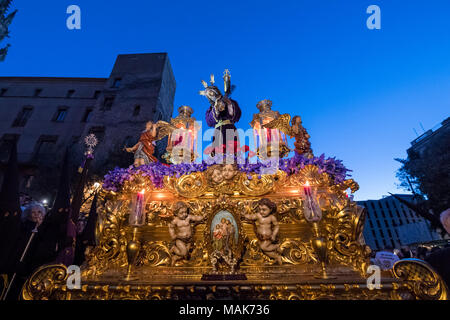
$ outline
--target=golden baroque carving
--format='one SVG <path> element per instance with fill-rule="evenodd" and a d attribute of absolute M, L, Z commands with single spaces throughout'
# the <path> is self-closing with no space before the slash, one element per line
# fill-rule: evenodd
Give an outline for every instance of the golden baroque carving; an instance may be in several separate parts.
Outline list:
<path fill-rule="evenodd" d="M 416 299 L 433 300 L 447 300 L 449 297 L 449 291 L 441 277 L 437 274 L 429 264 L 424 261 L 417 259 L 404 259 L 395 263 L 392 270 L 395 276 L 396 277 L 404 281 L 411 293 L 413 293 Z"/>

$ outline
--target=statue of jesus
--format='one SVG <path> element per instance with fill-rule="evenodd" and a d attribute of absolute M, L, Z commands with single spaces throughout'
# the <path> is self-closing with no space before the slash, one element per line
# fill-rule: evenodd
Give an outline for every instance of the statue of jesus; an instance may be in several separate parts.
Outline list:
<path fill-rule="evenodd" d="M 239 141 L 235 125 L 239 120 L 241 116 L 241 110 L 237 102 L 229 97 L 231 93 L 229 70 L 226 70 L 224 75 L 225 89 L 225 96 L 220 91 L 214 84 L 214 76 L 211 74 L 211 81 L 209 86 L 204 80 L 203 83 L 205 90 L 200 92 L 200 94 L 206 96 L 210 102 L 210 106 L 206 113 L 206 121 L 208 126 L 216 128 L 215 129 L 213 140 L 213 150 L 212 154 L 213 156 L 217 153 L 236 153 L 239 146 Z"/>

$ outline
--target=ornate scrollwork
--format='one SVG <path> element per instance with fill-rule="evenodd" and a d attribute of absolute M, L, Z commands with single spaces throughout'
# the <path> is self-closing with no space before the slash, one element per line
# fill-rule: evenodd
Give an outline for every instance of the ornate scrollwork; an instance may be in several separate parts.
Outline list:
<path fill-rule="evenodd" d="M 252 239 L 254 240 L 249 241 L 246 246 L 246 250 L 242 260 L 241 266 L 260 266 L 264 264 L 270 263 L 270 258 L 264 254 L 263 253 L 260 248 L 258 244 L 258 240 L 256 239 Z"/>
<path fill-rule="evenodd" d="M 99 218 L 102 232 L 98 240 L 99 244 L 88 254 L 84 265 L 83 276 L 96 276 L 100 275 L 106 270 L 112 266 L 117 266 L 126 265 L 126 234 L 124 227 L 125 216 L 128 211 L 129 202 L 115 199 L 108 199 L 105 204 L 98 209 L 100 213 Z"/>
<path fill-rule="evenodd" d="M 447 300 L 449 297 L 449 291 L 441 277 L 433 269 L 429 264 L 424 261 L 417 259 L 404 259 L 395 263 L 393 267 L 393 272 L 396 277 L 406 282 L 409 288 L 411 293 L 413 293 L 416 299 L 433 300 Z"/>
<path fill-rule="evenodd" d="M 365 275 L 369 262 L 370 248 L 360 242 L 360 238 L 362 231 L 365 218 L 365 211 L 354 203 L 351 203 L 350 205 L 338 211 L 330 212 L 327 218 L 328 220 L 325 227 L 329 236 L 329 242 L 331 246 L 330 255 L 335 261 L 351 267 L 355 270 L 359 271 L 361 275 Z"/>
<path fill-rule="evenodd" d="M 328 174 L 324 172 L 319 172 L 319 167 L 312 165 L 307 165 L 303 168 L 302 168 L 298 174 L 291 175 L 286 177 L 286 186 L 302 187 L 308 182 L 311 186 L 326 187 L 331 186 L 332 182 Z"/>
<path fill-rule="evenodd" d="M 174 191 L 179 195 L 186 198 L 195 198 L 200 196 L 206 192 L 208 186 L 203 172 L 195 172 L 188 175 L 185 175 L 179 178 L 173 177 L 166 177 L 164 181 L 166 187 Z"/>
<path fill-rule="evenodd" d="M 298 239 L 293 239 L 291 240 L 287 240 L 282 243 L 279 248 L 283 250 L 282 257 L 283 261 L 290 264 L 297 265 L 305 264 L 314 262 L 318 262 L 310 245 L 310 244 L 302 242 Z"/>
<path fill-rule="evenodd" d="M 149 243 L 145 243 L 141 249 L 140 254 L 137 260 L 137 265 L 150 266 L 154 267 L 163 266 L 170 266 L 171 256 L 167 243 L 161 242 L 151 242 Z"/>
<path fill-rule="evenodd" d="M 212 194 L 217 196 L 225 194 L 230 195 L 261 196 L 269 193 L 273 191 L 275 186 L 280 184 L 285 178 L 286 174 L 280 171 L 273 175 L 264 174 L 260 176 L 256 174 L 251 174 L 249 180 L 249 175 L 242 172 L 236 172 L 234 176 L 228 179 L 221 179 L 221 177 L 217 177 L 217 180 L 211 179 L 214 170 L 223 170 L 217 165 L 209 168 L 204 172 L 197 172 L 177 178 L 178 177 L 165 177 L 164 182 L 166 187 L 171 190 L 177 195 L 186 198 L 198 198 L 207 194 Z"/>
<path fill-rule="evenodd" d="M 259 178 L 258 175 L 254 174 L 251 175 L 252 178 L 249 180 L 247 175 L 241 173 L 241 178 L 239 181 L 238 190 L 245 195 L 256 196 L 261 196 L 266 194 L 273 190 L 276 176 L 270 175 L 263 175 Z"/>
<path fill-rule="evenodd" d="M 63 265 L 50 265 L 41 267 L 28 279 L 24 285 L 22 293 L 22 298 L 25 300 L 62 300 L 67 298 L 67 293 L 59 289 L 64 285 L 67 279 L 67 268 Z"/>

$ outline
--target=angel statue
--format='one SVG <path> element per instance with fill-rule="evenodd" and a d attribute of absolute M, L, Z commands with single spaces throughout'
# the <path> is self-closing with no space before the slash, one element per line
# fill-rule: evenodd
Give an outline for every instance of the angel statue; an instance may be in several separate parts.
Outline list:
<path fill-rule="evenodd" d="M 156 141 L 163 139 L 166 136 L 172 131 L 177 129 L 165 121 L 158 121 L 156 124 L 151 121 L 146 123 L 146 129 L 143 131 L 137 144 L 129 148 L 125 147 L 124 150 L 129 153 L 134 152 L 134 166 L 136 167 L 158 161 L 154 154 Z"/>
<path fill-rule="evenodd" d="M 288 136 L 295 138 L 294 147 L 295 145 L 295 152 L 300 155 L 303 154 L 308 156 L 312 156 L 313 152 L 311 148 L 311 145 L 309 140 L 310 136 L 307 132 L 307 130 L 303 127 L 301 117 L 299 116 L 294 116 L 291 123 L 291 118 L 289 114 L 284 114 L 276 119 L 262 126 L 265 128 L 278 129 Z"/>
<path fill-rule="evenodd" d="M 221 92 L 215 85 L 214 75 L 211 75 L 210 84 L 209 86 L 204 80 L 202 83 L 205 88 L 200 94 L 206 96 L 210 103 L 210 106 L 206 113 L 206 121 L 209 127 L 215 127 L 212 146 L 213 147 L 211 155 L 213 156 L 217 153 L 222 153 L 231 145 L 234 153 L 236 153 L 239 146 L 239 142 L 235 124 L 240 120 L 241 114 L 241 110 L 237 102 L 230 97 L 233 88 L 230 84 L 230 75 L 229 70 L 225 70 L 223 80 L 224 78 L 224 96 Z"/>

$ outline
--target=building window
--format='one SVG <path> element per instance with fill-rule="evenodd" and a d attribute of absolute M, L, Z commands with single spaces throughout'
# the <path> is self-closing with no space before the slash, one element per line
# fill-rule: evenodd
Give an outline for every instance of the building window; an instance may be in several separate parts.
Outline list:
<path fill-rule="evenodd" d="M 111 87 L 115 88 L 119 88 L 121 84 L 122 80 L 121 78 L 116 78 L 113 83 L 113 86 Z"/>
<path fill-rule="evenodd" d="M 99 126 L 97 127 L 93 127 L 89 130 L 89 134 L 94 134 L 97 138 L 99 142 L 102 142 L 105 136 L 105 128 L 103 126 Z"/>
<path fill-rule="evenodd" d="M 138 106 L 135 106 L 133 114 L 133 116 L 138 116 L 140 113 L 141 108 L 140 105 L 136 105 Z"/>
<path fill-rule="evenodd" d="M 389 237 L 392 238 L 392 234 L 390 230 L 387 230 Z"/>
<path fill-rule="evenodd" d="M 3 88 L 0 90 L 0 97 L 3 97 L 8 90 L 9 89 Z"/>
<path fill-rule="evenodd" d="M 93 114 L 93 108 L 91 107 L 89 108 L 87 108 L 83 117 L 82 122 L 86 122 L 84 123 L 90 122 L 91 119 Z"/>
<path fill-rule="evenodd" d="M 66 117 L 68 112 L 68 108 L 66 107 L 59 107 L 53 119 L 53 121 L 58 122 L 64 122 L 64 121 Z"/>
<path fill-rule="evenodd" d="M 98 99 L 101 93 L 102 92 L 98 90 L 96 91 L 95 91 L 94 95 L 94 99 Z"/>
<path fill-rule="evenodd" d="M 43 90 L 44 89 L 35 89 L 34 96 L 35 97 L 39 97 Z"/>
<path fill-rule="evenodd" d="M 18 141 L 20 137 L 20 135 L 16 134 L 4 134 L 1 139 L 0 142 L 0 161 L 4 162 L 8 161 L 11 148 L 13 143 Z"/>
<path fill-rule="evenodd" d="M 380 249 L 380 247 L 379 243 L 377 239 L 374 240 L 376 247 L 376 249 Z"/>
<path fill-rule="evenodd" d="M 371 231 L 373 238 L 376 238 L 376 234 L 374 230 L 372 229 Z"/>
<path fill-rule="evenodd" d="M 115 98 L 113 97 L 105 97 L 103 105 L 103 110 L 111 110 L 113 103 Z"/>
<path fill-rule="evenodd" d="M 75 92 L 75 90 L 69 90 L 67 93 L 66 98 L 71 98 Z"/>
<path fill-rule="evenodd" d="M 29 106 L 27 106 L 22 109 L 17 116 L 12 125 L 14 127 L 24 127 L 31 116 L 33 111 L 33 107 Z"/>
<path fill-rule="evenodd" d="M 59 137 L 55 136 L 51 136 L 43 135 L 38 140 L 36 144 L 34 155 L 34 159 L 37 160 L 44 162 L 51 162 L 54 160 L 56 151 L 56 143 Z"/>

